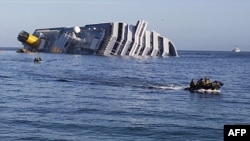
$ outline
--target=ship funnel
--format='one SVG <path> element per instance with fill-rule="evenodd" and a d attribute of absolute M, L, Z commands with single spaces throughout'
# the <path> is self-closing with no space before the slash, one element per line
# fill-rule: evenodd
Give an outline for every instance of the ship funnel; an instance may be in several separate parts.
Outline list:
<path fill-rule="evenodd" d="M 18 36 L 17 38 L 20 42 L 25 43 L 33 47 L 38 47 L 39 46 L 41 41 L 40 40 L 39 38 L 33 35 L 28 33 L 29 32 L 23 31 L 21 31 L 18 35 Z"/>

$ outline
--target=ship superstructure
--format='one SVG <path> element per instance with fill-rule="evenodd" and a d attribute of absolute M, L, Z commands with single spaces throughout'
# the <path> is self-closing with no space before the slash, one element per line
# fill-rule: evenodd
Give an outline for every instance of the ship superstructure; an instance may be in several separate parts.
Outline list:
<path fill-rule="evenodd" d="M 36 29 L 32 35 L 24 31 L 21 31 L 18 36 L 18 40 L 22 42 L 24 46 L 21 50 L 24 50 L 30 52 L 39 52 L 60 53 L 83 54 L 93 54 L 110 55 L 133 56 L 178 56 L 177 50 L 172 42 L 167 38 L 162 36 L 158 33 L 154 31 L 150 31 L 146 30 L 148 23 L 143 20 L 139 20 L 136 25 L 132 25 L 122 22 L 114 22 L 108 23 L 92 24 L 86 25 L 82 27 L 77 26 L 73 27 L 48 28 L 40 29 Z"/>

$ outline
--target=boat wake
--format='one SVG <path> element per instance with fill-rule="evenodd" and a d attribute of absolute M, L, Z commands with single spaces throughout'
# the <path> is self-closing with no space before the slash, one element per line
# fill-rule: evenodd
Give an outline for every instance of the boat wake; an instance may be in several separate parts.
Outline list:
<path fill-rule="evenodd" d="M 108 78 L 102 79 L 98 78 L 94 76 L 86 76 L 82 75 L 82 77 L 73 78 L 64 76 L 65 77 L 54 77 L 54 79 L 53 80 L 58 82 L 71 83 L 83 84 L 94 85 L 102 85 L 116 87 L 122 87 L 126 86 L 138 88 L 147 89 L 169 90 L 183 90 L 188 86 L 182 86 L 177 84 L 171 83 L 165 84 L 161 83 L 157 83 L 147 82 L 142 83 L 143 80 L 135 78 L 125 77 L 119 78 L 113 79 L 115 78 L 106 79 Z M 53 76 L 50 76 L 50 78 L 53 78 Z M 41 77 L 43 77 L 42 75 Z M 117 83 L 118 82 L 120 83 Z"/>
<path fill-rule="evenodd" d="M 149 87 L 149 88 L 156 89 L 172 90 L 184 90 L 185 87 L 174 84 L 169 84 L 167 85 L 154 85 Z"/>

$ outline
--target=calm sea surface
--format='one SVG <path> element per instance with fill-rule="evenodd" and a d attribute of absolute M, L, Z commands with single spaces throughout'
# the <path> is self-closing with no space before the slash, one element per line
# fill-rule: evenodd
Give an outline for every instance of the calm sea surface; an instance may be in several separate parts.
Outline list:
<path fill-rule="evenodd" d="M 149 141 L 153 140 L 174 141 L 223 141 L 223 125 L 228 124 L 250 124 L 250 52 L 232 53 L 234 52 L 179 51 L 179 57 L 161 58 L 138 58 L 128 57 L 85 55 L 47 54 L 46 53 L 22 54 L 11 51 L 0 51 L 0 140 L 9 141 L 48 141 L 125 140 L 132 140 Z M 225 83 L 220 94 L 209 94 L 191 93 L 182 89 L 189 85 L 189 81 L 193 78 L 197 80 L 207 76 L 212 80 L 219 80 Z M 40 63 L 33 63 L 34 57 L 41 57 L 44 61 Z"/>

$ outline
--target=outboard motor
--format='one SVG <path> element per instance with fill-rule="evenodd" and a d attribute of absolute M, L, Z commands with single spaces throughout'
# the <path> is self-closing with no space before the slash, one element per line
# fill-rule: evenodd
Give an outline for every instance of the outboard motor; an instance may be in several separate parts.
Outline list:
<path fill-rule="evenodd" d="M 218 82 L 220 85 L 221 86 L 225 85 L 224 84 L 223 82 L 218 81 Z"/>
<path fill-rule="evenodd" d="M 32 47 L 39 47 L 39 46 L 41 42 L 41 40 L 37 37 L 33 35 L 28 33 L 25 31 L 21 31 L 18 35 L 17 39 L 21 42 L 29 45 Z"/>

